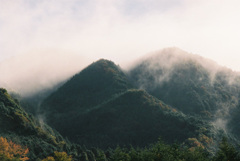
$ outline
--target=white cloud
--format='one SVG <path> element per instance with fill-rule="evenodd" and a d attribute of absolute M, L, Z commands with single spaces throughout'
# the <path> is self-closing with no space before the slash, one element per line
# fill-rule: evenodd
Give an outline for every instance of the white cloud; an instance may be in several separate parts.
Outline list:
<path fill-rule="evenodd" d="M 21 0 L 17 1 L 13 0 L 0 0 L 0 61 L 4 60 L 8 57 L 40 50 L 40 51 L 49 49 L 79 54 L 80 56 L 87 57 L 91 60 L 102 58 L 110 59 L 123 66 L 132 61 L 145 54 L 162 48 L 175 46 L 187 51 L 213 59 L 219 63 L 232 68 L 236 70 L 240 70 L 240 66 L 238 61 L 240 57 L 240 49 L 238 45 L 240 41 L 240 21 L 238 21 L 240 13 L 240 1 L 234 0 L 132 0 L 61 0 L 57 1 L 51 0 Z"/>

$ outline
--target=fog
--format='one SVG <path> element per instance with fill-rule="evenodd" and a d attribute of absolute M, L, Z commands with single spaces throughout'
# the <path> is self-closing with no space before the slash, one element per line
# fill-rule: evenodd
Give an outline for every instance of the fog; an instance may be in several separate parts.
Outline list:
<path fill-rule="evenodd" d="M 54 50 L 44 50 L 46 51 L 40 50 L 42 51 L 31 51 L 30 53 L 16 56 L 8 59 L 0 64 L 0 71 L 1 75 L 0 80 L 0 86 L 6 88 L 10 91 L 16 92 L 24 96 L 30 96 L 34 94 L 43 90 L 50 89 L 59 83 L 63 82 L 77 73 L 83 68 L 92 62 L 81 56 L 77 55 L 73 53 L 66 53 Z"/>
<path fill-rule="evenodd" d="M 235 74 L 230 74 L 234 72 L 231 69 L 224 67 L 220 65 L 214 61 L 195 54 L 189 53 L 188 52 L 181 49 L 174 47 L 170 47 L 172 48 L 164 48 L 164 49 L 149 53 L 135 61 L 129 66 L 127 67 L 131 70 L 137 66 L 142 65 L 144 64 L 144 68 L 141 70 L 146 70 L 142 72 L 142 74 L 141 79 L 138 81 L 143 81 L 141 85 L 144 90 L 144 86 L 145 86 L 149 85 L 148 78 L 146 74 L 150 73 L 154 78 L 155 82 L 158 84 L 160 84 L 167 81 L 172 78 L 172 74 L 175 72 L 179 65 L 183 65 L 189 63 L 189 62 L 196 63 L 207 71 L 208 76 L 212 84 L 214 81 L 217 73 L 222 72 L 226 73 L 225 74 L 229 73 L 227 78 L 225 79 L 228 79 L 229 84 L 234 82 L 234 78 Z M 161 69 L 161 75 L 159 72 Z M 154 86 L 152 88 L 155 86 L 151 84 L 150 86 Z M 203 78 L 198 78 L 201 79 Z"/>
<path fill-rule="evenodd" d="M 1 0 L 0 11 L 0 61 L 4 61 L 13 56 L 29 53 L 33 50 L 44 50 L 51 49 L 71 53 L 73 52 L 79 55 L 93 59 L 97 59 L 101 57 L 115 61 L 119 63 L 123 66 L 134 60 L 135 58 L 140 57 L 147 53 L 167 47 L 175 46 L 183 49 L 189 52 L 210 58 L 225 66 L 227 66 L 235 70 L 240 70 L 239 61 L 238 63 L 240 50 L 239 46 L 240 38 L 239 32 L 240 24 L 238 20 L 240 12 L 240 2 L 236 0 L 167 0 L 100 0 L 91 0 L 87 1 L 75 0 L 61 0 L 57 1 L 41 0 L 37 0 L 33 1 L 29 0 Z"/>
<path fill-rule="evenodd" d="M 229 67 L 234 70 L 240 70 L 239 57 L 240 50 L 239 46 L 240 38 L 239 32 L 240 22 L 236 21 L 240 12 L 240 2 L 235 0 L 197 0 L 193 1 L 189 0 L 152 0 L 148 1 L 144 0 L 118 0 L 114 1 L 108 0 L 91 0 L 87 1 L 69 0 L 68 1 L 62 0 L 58 1 L 40 0 L 33 1 L 27 0 L 1 0 L 0 11 L 0 86 L 7 87 L 24 95 L 28 95 L 42 88 L 48 88 L 66 79 L 80 70 L 85 66 L 98 59 L 103 58 L 111 60 L 125 69 L 128 69 L 136 59 L 140 58 L 148 53 L 152 53 L 163 48 L 176 46 L 189 52 L 195 54 L 211 59 L 222 65 Z M 168 74 L 163 78 L 159 78 L 164 80 L 168 78 Z M 171 60 L 170 64 L 175 62 L 175 60 Z M 216 70 L 212 66 L 210 69 Z"/>
<path fill-rule="evenodd" d="M 178 48 L 166 48 L 156 52 L 150 53 L 137 61 L 131 66 L 129 74 L 137 84 L 139 88 L 146 90 L 152 94 L 152 93 L 160 99 L 164 99 L 165 95 L 167 97 L 166 101 L 171 101 L 168 99 L 178 99 L 173 96 L 169 98 L 169 94 L 173 88 L 176 93 L 181 93 L 184 97 L 177 101 L 187 100 L 186 101 L 191 103 L 191 96 L 185 94 L 186 92 L 193 91 L 197 93 L 197 100 L 193 101 L 207 102 L 211 102 L 214 107 L 210 107 L 206 110 L 212 114 L 211 123 L 216 129 L 220 129 L 227 133 L 229 133 L 228 124 L 231 119 L 230 113 L 240 106 L 238 102 L 240 90 L 239 82 L 240 78 L 240 73 L 220 65 L 213 61 L 205 58 L 201 56 L 189 53 Z M 207 92 L 199 91 L 199 87 L 207 90 Z M 180 72 L 181 76 L 175 77 L 178 71 Z M 207 96 L 213 100 L 208 100 L 205 95 L 211 93 Z M 193 106 L 192 109 L 198 108 Z M 183 87 L 183 91 L 181 91 L 181 87 Z M 207 107 L 205 104 L 201 106 Z M 159 98 L 158 93 L 161 93 Z M 181 72 L 185 70 L 185 73 Z M 185 106 L 184 104 L 179 106 Z M 190 84 L 185 84 L 186 82 Z"/>

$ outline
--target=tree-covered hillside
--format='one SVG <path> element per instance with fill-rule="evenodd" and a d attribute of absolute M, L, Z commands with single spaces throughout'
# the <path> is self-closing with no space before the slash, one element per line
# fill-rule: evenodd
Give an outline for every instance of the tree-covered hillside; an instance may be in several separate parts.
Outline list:
<path fill-rule="evenodd" d="M 10 96 L 5 89 L 0 88 L 0 159 L 17 160 L 22 159 L 17 155 L 15 146 L 23 150 L 22 155 L 33 160 L 58 160 L 69 161 L 73 160 L 94 161 L 107 161 L 126 160 L 130 161 L 147 160 L 187 160 L 212 161 L 239 160 L 238 146 L 240 137 L 239 119 L 240 109 L 239 101 L 240 87 L 240 74 L 220 66 L 211 61 L 175 48 L 169 48 L 150 57 L 146 57 L 125 73 L 111 61 L 102 59 L 93 63 L 74 76 L 63 84 L 31 97 L 23 99 L 14 93 Z M 12 149 L 16 154 L 12 155 L 5 149 Z M 162 141 L 158 141 L 160 137 Z"/>
<path fill-rule="evenodd" d="M 151 57 L 147 58 L 140 62 L 129 71 L 130 78 L 137 87 L 145 90 L 166 103 L 171 105 L 185 113 L 194 115 L 196 114 L 211 118 L 215 115 L 217 111 L 226 107 L 224 106 L 236 107 L 238 103 L 238 95 L 240 90 L 239 85 L 239 75 L 231 71 L 221 67 L 206 59 L 186 53 L 177 49 L 167 49 L 164 51 Z M 175 54 L 176 50 L 183 54 Z"/>
<path fill-rule="evenodd" d="M 160 136 L 169 143 L 186 141 L 189 138 L 195 138 L 198 142 L 203 136 L 208 139 L 212 139 L 211 131 L 212 127 L 208 123 L 193 117 L 188 117 L 181 112 L 171 107 L 144 91 L 140 90 L 132 89 L 130 82 L 124 73 L 113 62 L 106 60 L 100 60 L 89 66 L 71 79 L 45 100 L 42 105 L 43 114 L 46 114 L 47 123 L 54 127 L 64 136 L 69 138 L 69 140 L 88 146 L 95 146 L 103 148 L 112 147 L 119 145 L 145 146 L 156 141 Z"/>
<path fill-rule="evenodd" d="M 31 115 L 25 112 L 16 100 L 15 100 L 8 94 L 6 90 L 1 88 L 0 91 L 0 136 L 3 136 L 17 143 L 28 147 L 30 152 L 29 153 L 29 157 L 32 160 L 46 156 L 53 153 L 53 151 L 61 149 L 66 143 L 60 134 L 45 124 L 39 121 Z"/>
<path fill-rule="evenodd" d="M 180 143 L 185 141 L 189 138 L 199 138 L 204 135 L 207 139 L 212 139 L 210 133 L 211 126 L 206 123 L 192 117 L 188 117 L 172 108 L 141 90 L 131 89 L 103 103 L 86 113 L 78 113 L 78 115 L 73 115 L 71 120 L 72 120 L 67 129 L 61 130 L 65 136 L 82 145 L 95 146 L 103 148 L 114 147 L 117 145 L 125 146 L 129 145 L 143 147 L 156 141 L 160 137 L 168 143 L 172 143 L 175 141 Z M 63 131 L 68 131 L 67 133 Z"/>
<path fill-rule="evenodd" d="M 146 90 L 150 94 L 156 97 L 166 103 L 188 115 L 198 117 L 207 121 L 218 129 L 222 129 L 227 134 L 236 142 L 240 142 L 236 138 L 240 138 L 238 127 L 239 104 L 240 84 L 240 74 L 229 69 L 222 67 L 207 59 L 187 53 L 179 49 L 173 48 L 169 48 L 146 58 L 140 61 L 133 67 L 129 70 L 128 75 L 134 85 L 138 88 Z"/>
<path fill-rule="evenodd" d="M 125 74 L 121 71 L 120 67 L 116 66 L 113 62 L 102 59 L 90 65 L 79 73 L 74 76 L 67 82 L 51 95 L 43 102 L 43 109 L 49 106 L 57 109 L 58 113 L 67 113 L 73 110 L 80 110 L 84 111 L 103 102 L 107 100 L 114 95 L 122 92 L 130 88 L 131 86 L 127 80 Z"/>

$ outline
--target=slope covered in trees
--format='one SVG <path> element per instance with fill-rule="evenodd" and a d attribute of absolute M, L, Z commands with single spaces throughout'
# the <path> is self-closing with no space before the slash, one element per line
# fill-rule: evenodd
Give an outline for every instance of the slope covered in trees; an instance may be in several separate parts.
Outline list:
<path fill-rule="evenodd" d="M 169 48 L 161 51 L 138 62 L 128 73 L 129 76 L 133 84 L 140 88 L 145 90 L 154 96 L 182 112 L 188 115 L 200 117 L 202 119 L 206 120 L 217 128 L 222 130 L 226 133 L 233 136 L 233 138 L 239 138 L 238 118 L 239 112 L 240 76 L 240 74 L 218 65 L 214 62 L 196 55 L 191 54 L 176 48 Z"/>
<path fill-rule="evenodd" d="M 219 66 L 213 62 L 198 56 L 190 54 L 175 48 L 170 48 L 150 57 L 148 57 L 141 61 L 130 70 L 129 74 L 136 87 L 144 89 L 154 96 L 160 99 L 187 114 L 197 114 L 202 115 L 207 114 L 212 117 L 217 111 L 227 105 L 235 108 L 238 103 L 237 97 L 240 91 L 239 84 L 239 75 L 229 70 Z"/>
<path fill-rule="evenodd" d="M 72 118 L 76 118 L 79 114 L 85 113 L 94 108 L 100 104 L 110 99 L 116 95 L 129 89 L 131 86 L 127 80 L 127 78 L 120 68 L 110 61 L 107 61 L 102 59 L 92 64 L 74 76 L 67 82 L 62 86 L 55 92 L 48 97 L 42 104 L 41 109 L 42 113 L 46 118 L 49 124 L 58 130 L 63 133 L 69 133 L 65 132 L 70 129 L 69 134 L 73 129 L 69 127 L 74 123 Z"/>
<path fill-rule="evenodd" d="M 145 146 L 156 141 L 160 136 L 169 143 L 178 142 L 182 142 L 191 137 L 197 138 L 200 135 L 210 136 L 210 130 L 201 131 L 201 129 L 211 129 L 211 126 L 199 120 L 192 117 L 188 117 L 172 108 L 141 90 L 130 89 L 130 90 L 120 94 L 116 97 L 96 107 L 87 113 L 76 115 L 78 116 L 73 116 L 74 119 L 69 127 L 68 131 L 65 135 L 82 145 L 102 147 L 100 148 L 114 147 L 117 145 L 122 145 L 120 146 L 128 145 L 144 147 Z M 73 135 L 69 135 L 71 131 Z"/>
<path fill-rule="evenodd" d="M 106 60 L 100 60 L 89 66 L 71 79 L 45 100 L 42 105 L 43 114 L 46 113 L 46 118 L 48 123 L 59 131 L 63 136 L 67 137 L 72 141 L 79 143 L 82 145 L 102 147 L 100 148 L 114 147 L 117 145 L 122 145 L 145 146 L 156 141 L 158 137 L 162 137 L 166 141 L 170 143 L 175 141 L 182 142 L 190 138 L 195 138 L 199 139 L 202 136 L 211 139 L 211 125 L 196 118 L 187 116 L 166 104 L 142 90 L 133 89 L 126 75 L 113 62 Z"/>
<path fill-rule="evenodd" d="M 125 74 L 120 67 L 110 61 L 102 59 L 90 65 L 58 88 L 48 91 L 55 91 L 47 97 L 46 93 L 40 93 L 30 99 L 31 104 L 17 100 L 18 96 L 11 97 L 5 89 L 0 89 L 0 136 L 29 149 L 27 156 L 32 160 L 42 159 L 49 160 L 58 160 L 62 158 L 70 160 L 155 160 L 239 160 L 239 153 L 235 147 L 226 141 L 228 139 L 232 143 L 239 143 L 240 135 L 239 120 L 240 108 L 239 104 L 240 84 L 239 74 L 228 69 L 219 66 L 213 62 L 195 55 L 190 54 L 175 48 L 170 48 L 142 60 Z M 22 109 L 36 112 L 36 106 L 43 98 L 47 98 L 42 102 L 40 109 L 41 114 L 35 113 L 37 118 Z M 159 136 L 165 143 L 157 142 Z M 0 150 L 0 157 L 5 157 Z M 227 138 L 220 141 L 223 136 Z"/>
<path fill-rule="evenodd" d="M 26 113 L 18 103 L 17 100 L 15 100 L 8 94 L 6 90 L 1 88 L 0 91 L 0 136 L 3 136 L 13 141 L 18 144 L 28 147 L 30 151 L 28 155 L 31 160 L 34 160 L 39 157 L 43 157 L 49 154 L 53 153 L 54 150 L 60 149 L 66 144 L 64 140 L 59 133 L 55 131 L 45 124 L 40 122 L 30 114 Z"/>

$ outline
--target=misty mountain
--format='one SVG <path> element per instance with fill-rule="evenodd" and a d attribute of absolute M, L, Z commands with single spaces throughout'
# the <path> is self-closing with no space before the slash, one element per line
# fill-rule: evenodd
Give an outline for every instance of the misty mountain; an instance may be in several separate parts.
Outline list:
<path fill-rule="evenodd" d="M 133 67 L 129 72 L 132 81 L 138 88 L 143 89 L 168 104 L 187 114 L 197 114 L 210 117 L 214 116 L 220 110 L 227 106 L 231 108 L 236 107 L 238 103 L 238 97 L 240 89 L 238 84 L 240 83 L 238 74 L 219 66 L 213 62 L 195 55 L 189 54 L 179 49 L 170 48 L 150 57 L 146 58 Z"/>
<path fill-rule="evenodd" d="M 182 142 L 190 138 L 198 138 L 202 136 L 211 137 L 210 133 L 211 125 L 196 118 L 189 117 L 169 106 L 142 90 L 134 89 L 128 78 L 120 68 L 110 61 L 101 59 L 89 66 L 73 77 L 61 87 L 47 98 L 42 104 L 42 114 L 45 114 L 47 123 L 58 130 L 62 135 L 67 137 L 72 141 L 89 146 L 96 146 L 104 148 L 111 147 L 118 145 L 124 145 L 145 146 L 156 141 L 158 137 L 162 137 L 166 141 L 171 143 L 175 141 Z"/>
<path fill-rule="evenodd" d="M 240 135 L 239 117 L 240 111 L 239 99 L 240 89 L 240 74 L 220 66 L 210 60 L 188 53 L 176 48 L 169 48 L 138 61 L 130 70 L 124 71 L 112 61 L 102 59 L 91 64 L 68 80 L 51 88 L 45 88 L 28 97 L 23 97 L 13 92 L 9 95 L 5 89 L 0 89 L 0 135 L 27 147 L 32 151 L 29 155 L 31 159 L 41 158 L 52 155 L 54 151 L 65 151 L 73 156 L 75 160 L 86 160 L 98 157 L 111 158 L 115 152 L 109 152 L 108 148 L 117 146 L 126 147 L 149 147 L 151 143 L 155 144 L 159 137 L 167 143 L 180 143 L 181 147 L 202 148 L 211 153 L 215 152 L 218 145 L 223 136 L 233 143 L 239 143 Z M 79 145 L 85 145 L 89 147 L 99 147 L 107 151 L 93 149 L 89 150 Z"/>
<path fill-rule="evenodd" d="M 196 55 L 191 54 L 176 48 L 169 48 L 153 55 L 145 58 L 137 63 L 129 70 L 128 74 L 133 84 L 138 88 L 146 90 L 150 94 L 177 109 L 190 116 L 200 117 L 202 119 L 207 120 L 217 128 L 223 130 L 228 134 L 239 139 L 240 135 L 239 130 L 239 119 L 240 109 L 239 105 L 240 83 L 240 74 L 224 67 L 219 66 L 214 62 Z"/>
<path fill-rule="evenodd" d="M 16 99 L 24 110 L 28 113 L 33 114 L 35 116 L 37 116 L 39 112 L 40 109 L 39 109 L 42 102 L 45 99 L 52 93 L 57 90 L 60 86 L 64 84 L 67 80 L 58 83 L 50 88 L 45 88 L 31 95 L 27 96 L 22 96 L 21 94 L 17 93 L 14 91 L 9 91 L 9 95 L 10 94 L 12 98 Z"/>

